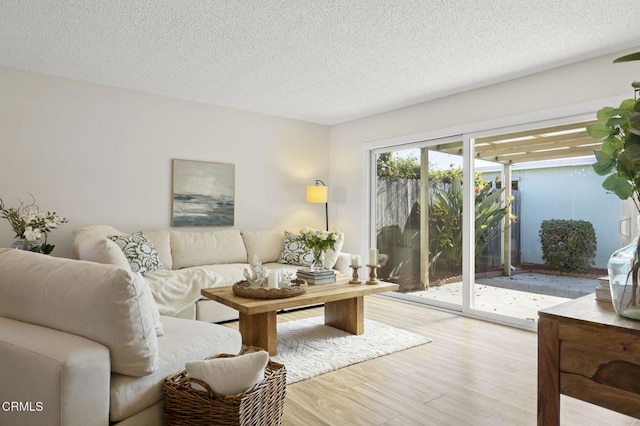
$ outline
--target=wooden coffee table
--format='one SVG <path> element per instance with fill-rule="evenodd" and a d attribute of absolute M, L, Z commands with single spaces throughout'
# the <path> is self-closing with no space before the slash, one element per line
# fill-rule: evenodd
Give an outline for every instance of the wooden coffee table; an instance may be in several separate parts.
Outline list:
<path fill-rule="evenodd" d="M 399 285 L 381 281 L 374 285 L 359 284 L 361 285 L 348 284 L 349 277 L 338 277 L 336 284 L 309 285 L 305 293 L 294 297 L 281 299 L 253 299 L 236 296 L 231 287 L 213 288 L 200 290 L 202 295 L 239 311 L 239 329 L 244 344 L 265 348 L 271 356 L 277 354 L 277 311 L 282 309 L 299 307 L 313 304 L 324 303 L 325 324 L 345 331 L 352 334 L 359 335 L 364 333 L 364 296 L 372 294 L 397 290 Z"/>

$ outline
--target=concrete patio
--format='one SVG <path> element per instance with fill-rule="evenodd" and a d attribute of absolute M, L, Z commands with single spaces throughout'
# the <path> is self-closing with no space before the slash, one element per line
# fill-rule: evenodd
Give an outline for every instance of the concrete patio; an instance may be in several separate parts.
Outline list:
<path fill-rule="evenodd" d="M 538 273 L 517 273 L 509 277 L 481 278 L 477 279 L 474 287 L 475 309 L 536 321 L 538 311 L 557 304 L 593 293 L 599 284 L 597 279 L 561 276 Z M 410 294 L 417 296 L 457 304 L 461 304 L 462 292 L 462 283 L 458 282 L 429 288 L 428 290 L 414 292 Z"/>

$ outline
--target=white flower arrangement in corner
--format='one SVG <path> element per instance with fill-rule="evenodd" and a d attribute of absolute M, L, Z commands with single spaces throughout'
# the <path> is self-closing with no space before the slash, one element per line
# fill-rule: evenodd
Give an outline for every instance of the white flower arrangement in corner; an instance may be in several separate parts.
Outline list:
<path fill-rule="evenodd" d="M 21 201 L 17 208 L 11 207 L 6 207 L 2 199 L 0 199 L 0 217 L 4 218 L 8 220 L 16 238 L 24 240 L 23 249 L 46 254 L 50 254 L 56 246 L 52 244 L 48 244 L 47 240 L 49 233 L 58 228 L 60 224 L 67 223 L 68 219 L 59 216 L 54 212 L 41 213 L 32 194 L 31 196 L 32 200 L 28 205 Z"/>

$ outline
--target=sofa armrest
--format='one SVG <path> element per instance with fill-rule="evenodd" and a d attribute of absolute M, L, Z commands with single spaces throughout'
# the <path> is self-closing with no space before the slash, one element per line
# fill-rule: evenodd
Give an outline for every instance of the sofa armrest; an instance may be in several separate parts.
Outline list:
<path fill-rule="evenodd" d="M 110 361 L 108 347 L 82 337 L 48 328 L 6 318 L 0 316 L 0 375 L 3 379 L 3 383 L 0 387 L 0 424 L 25 425 L 109 425 Z"/>
<path fill-rule="evenodd" d="M 346 253 L 340 252 L 335 264 L 332 269 L 336 270 L 343 274 L 351 276 L 353 271 L 350 267 L 351 257 L 351 253 Z"/>

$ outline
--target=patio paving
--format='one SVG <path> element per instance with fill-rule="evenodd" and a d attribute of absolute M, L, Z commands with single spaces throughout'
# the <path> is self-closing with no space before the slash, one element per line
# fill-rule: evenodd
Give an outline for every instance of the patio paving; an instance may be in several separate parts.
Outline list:
<path fill-rule="evenodd" d="M 477 279 L 474 287 L 475 303 L 475 308 L 483 311 L 492 312 L 533 321 L 537 321 L 538 311 L 588 294 L 594 293 L 599 284 L 597 279 L 549 275 L 538 273 L 519 273 L 508 277 L 482 278 Z M 412 292 L 412 295 L 445 302 L 460 304 L 462 296 L 462 283 L 458 282 L 430 288 L 424 291 Z"/>
<path fill-rule="evenodd" d="M 550 274 L 534 273 L 516 273 L 510 277 L 504 276 L 489 278 L 476 279 L 476 284 L 482 284 L 501 288 L 572 299 L 578 298 L 595 292 L 599 284 L 597 278 L 588 278 L 564 276 L 559 276 Z"/>

